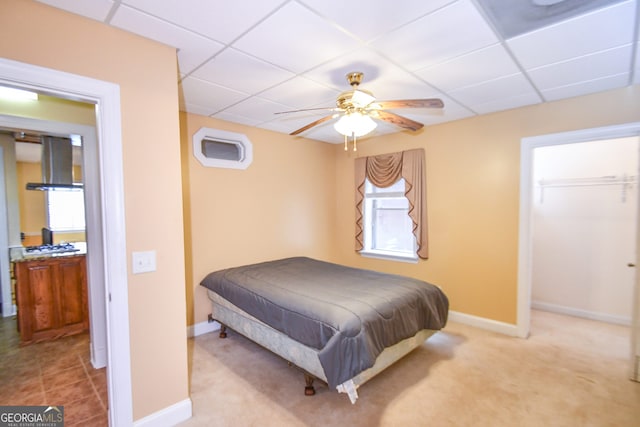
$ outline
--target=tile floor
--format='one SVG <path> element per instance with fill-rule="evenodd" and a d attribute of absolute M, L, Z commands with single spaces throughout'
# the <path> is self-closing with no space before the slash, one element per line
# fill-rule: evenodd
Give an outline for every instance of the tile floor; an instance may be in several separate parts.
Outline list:
<path fill-rule="evenodd" d="M 20 346 L 15 317 L 0 318 L 0 405 L 41 405 L 64 406 L 65 426 L 108 426 L 106 368 L 94 369 L 90 363 L 89 340 L 88 333 L 65 337 L 52 341 Z"/>

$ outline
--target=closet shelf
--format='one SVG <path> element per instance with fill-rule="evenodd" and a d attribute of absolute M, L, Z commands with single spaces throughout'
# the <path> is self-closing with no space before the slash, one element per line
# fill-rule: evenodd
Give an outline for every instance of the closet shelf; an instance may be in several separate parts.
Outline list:
<path fill-rule="evenodd" d="M 628 175 L 624 174 L 620 176 L 613 175 L 609 176 L 590 177 L 580 178 L 570 178 L 548 179 L 541 179 L 538 181 L 538 185 L 543 188 L 547 187 L 560 187 L 583 186 L 615 185 L 627 185 L 636 183 L 637 179 L 636 175 Z"/>
<path fill-rule="evenodd" d="M 604 186 L 618 185 L 621 186 L 621 201 L 626 203 L 627 197 L 627 192 L 637 181 L 637 175 L 632 175 L 623 174 L 621 175 L 613 175 L 593 177 L 575 178 L 539 179 L 537 183 L 540 189 L 540 203 L 544 203 L 544 190 L 548 188 L 579 187 Z"/>

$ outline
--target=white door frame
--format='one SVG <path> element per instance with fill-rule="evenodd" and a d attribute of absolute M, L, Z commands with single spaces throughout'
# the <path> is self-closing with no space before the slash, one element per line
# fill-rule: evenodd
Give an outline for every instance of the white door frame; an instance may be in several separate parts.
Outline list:
<path fill-rule="evenodd" d="M 6 251 L 3 256 L 0 256 L 0 290 L 2 294 L 2 316 L 6 317 L 14 315 L 14 307 L 12 299 L 10 270 L 9 253 L 8 222 L 8 215 L 4 158 L 4 148 L 0 145 L 0 248 L 4 248 Z"/>
<path fill-rule="evenodd" d="M 97 140 L 95 156 L 98 164 L 95 185 L 99 186 L 94 193 L 99 195 L 100 214 L 95 218 L 88 218 L 94 225 L 100 236 L 103 257 L 100 261 L 105 286 L 104 290 L 107 348 L 107 375 L 110 425 L 124 426 L 133 425 L 129 332 L 128 295 L 123 186 L 120 98 L 119 86 L 112 83 L 10 60 L 0 57 L 0 83 L 63 98 L 97 104 Z M 91 235 L 88 240 L 98 237 Z"/>
<path fill-rule="evenodd" d="M 640 136 L 640 121 L 632 123 L 566 132 L 523 138 L 521 142 L 520 203 L 519 238 L 517 322 L 518 336 L 525 337 L 529 336 L 530 328 L 531 291 L 532 283 L 532 248 L 533 172 L 534 150 L 539 147 L 626 137 Z M 637 343 L 640 311 L 640 275 L 636 273 L 635 278 L 633 317 L 632 324 L 636 326 L 632 333 L 632 365 L 635 364 Z M 640 265 L 640 249 L 636 254 L 636 265 Z M 640 227 L 638 227 L 638 241 L 640 244 Z"/>

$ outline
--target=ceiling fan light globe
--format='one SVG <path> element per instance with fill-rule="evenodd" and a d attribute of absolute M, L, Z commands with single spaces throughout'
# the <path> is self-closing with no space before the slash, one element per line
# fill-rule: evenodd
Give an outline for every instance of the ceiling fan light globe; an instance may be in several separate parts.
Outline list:
<path fill-rule="evenodd" d="M 377 127 L 377 123 L 370 117 L 359 113 L 351 113 L 343 116 L 333 125 L 336 131 L 345 136 L 352 136 L 361 137 L 371 132 Z"/>

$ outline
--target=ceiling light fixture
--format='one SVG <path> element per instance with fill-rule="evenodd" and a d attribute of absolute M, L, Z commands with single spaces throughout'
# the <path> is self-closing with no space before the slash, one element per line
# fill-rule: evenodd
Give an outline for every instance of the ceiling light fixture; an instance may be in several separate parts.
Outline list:
<path fill-rule="evenodd" d="M 344 115 L 334 124 L 334 128 L 341 134 L 345 136 L 345 151 L 348 150 L 348 138 L 352 136 L 353 142 L 353 151 L 357 151 L 356 141 L 358 137 L 364 136 L 372 131 L 377 127 L 377 123 L 372 118 L 367 115 L 363 115 L 360 111 L 353 111 Z"/>
<path fill-rule="evenodd" d="M 38 100 L 38 94 L 34 92 L 18 89 L 8 87 L 0 86 L 0 98 L 12 101 L 31 101 Z"/>

